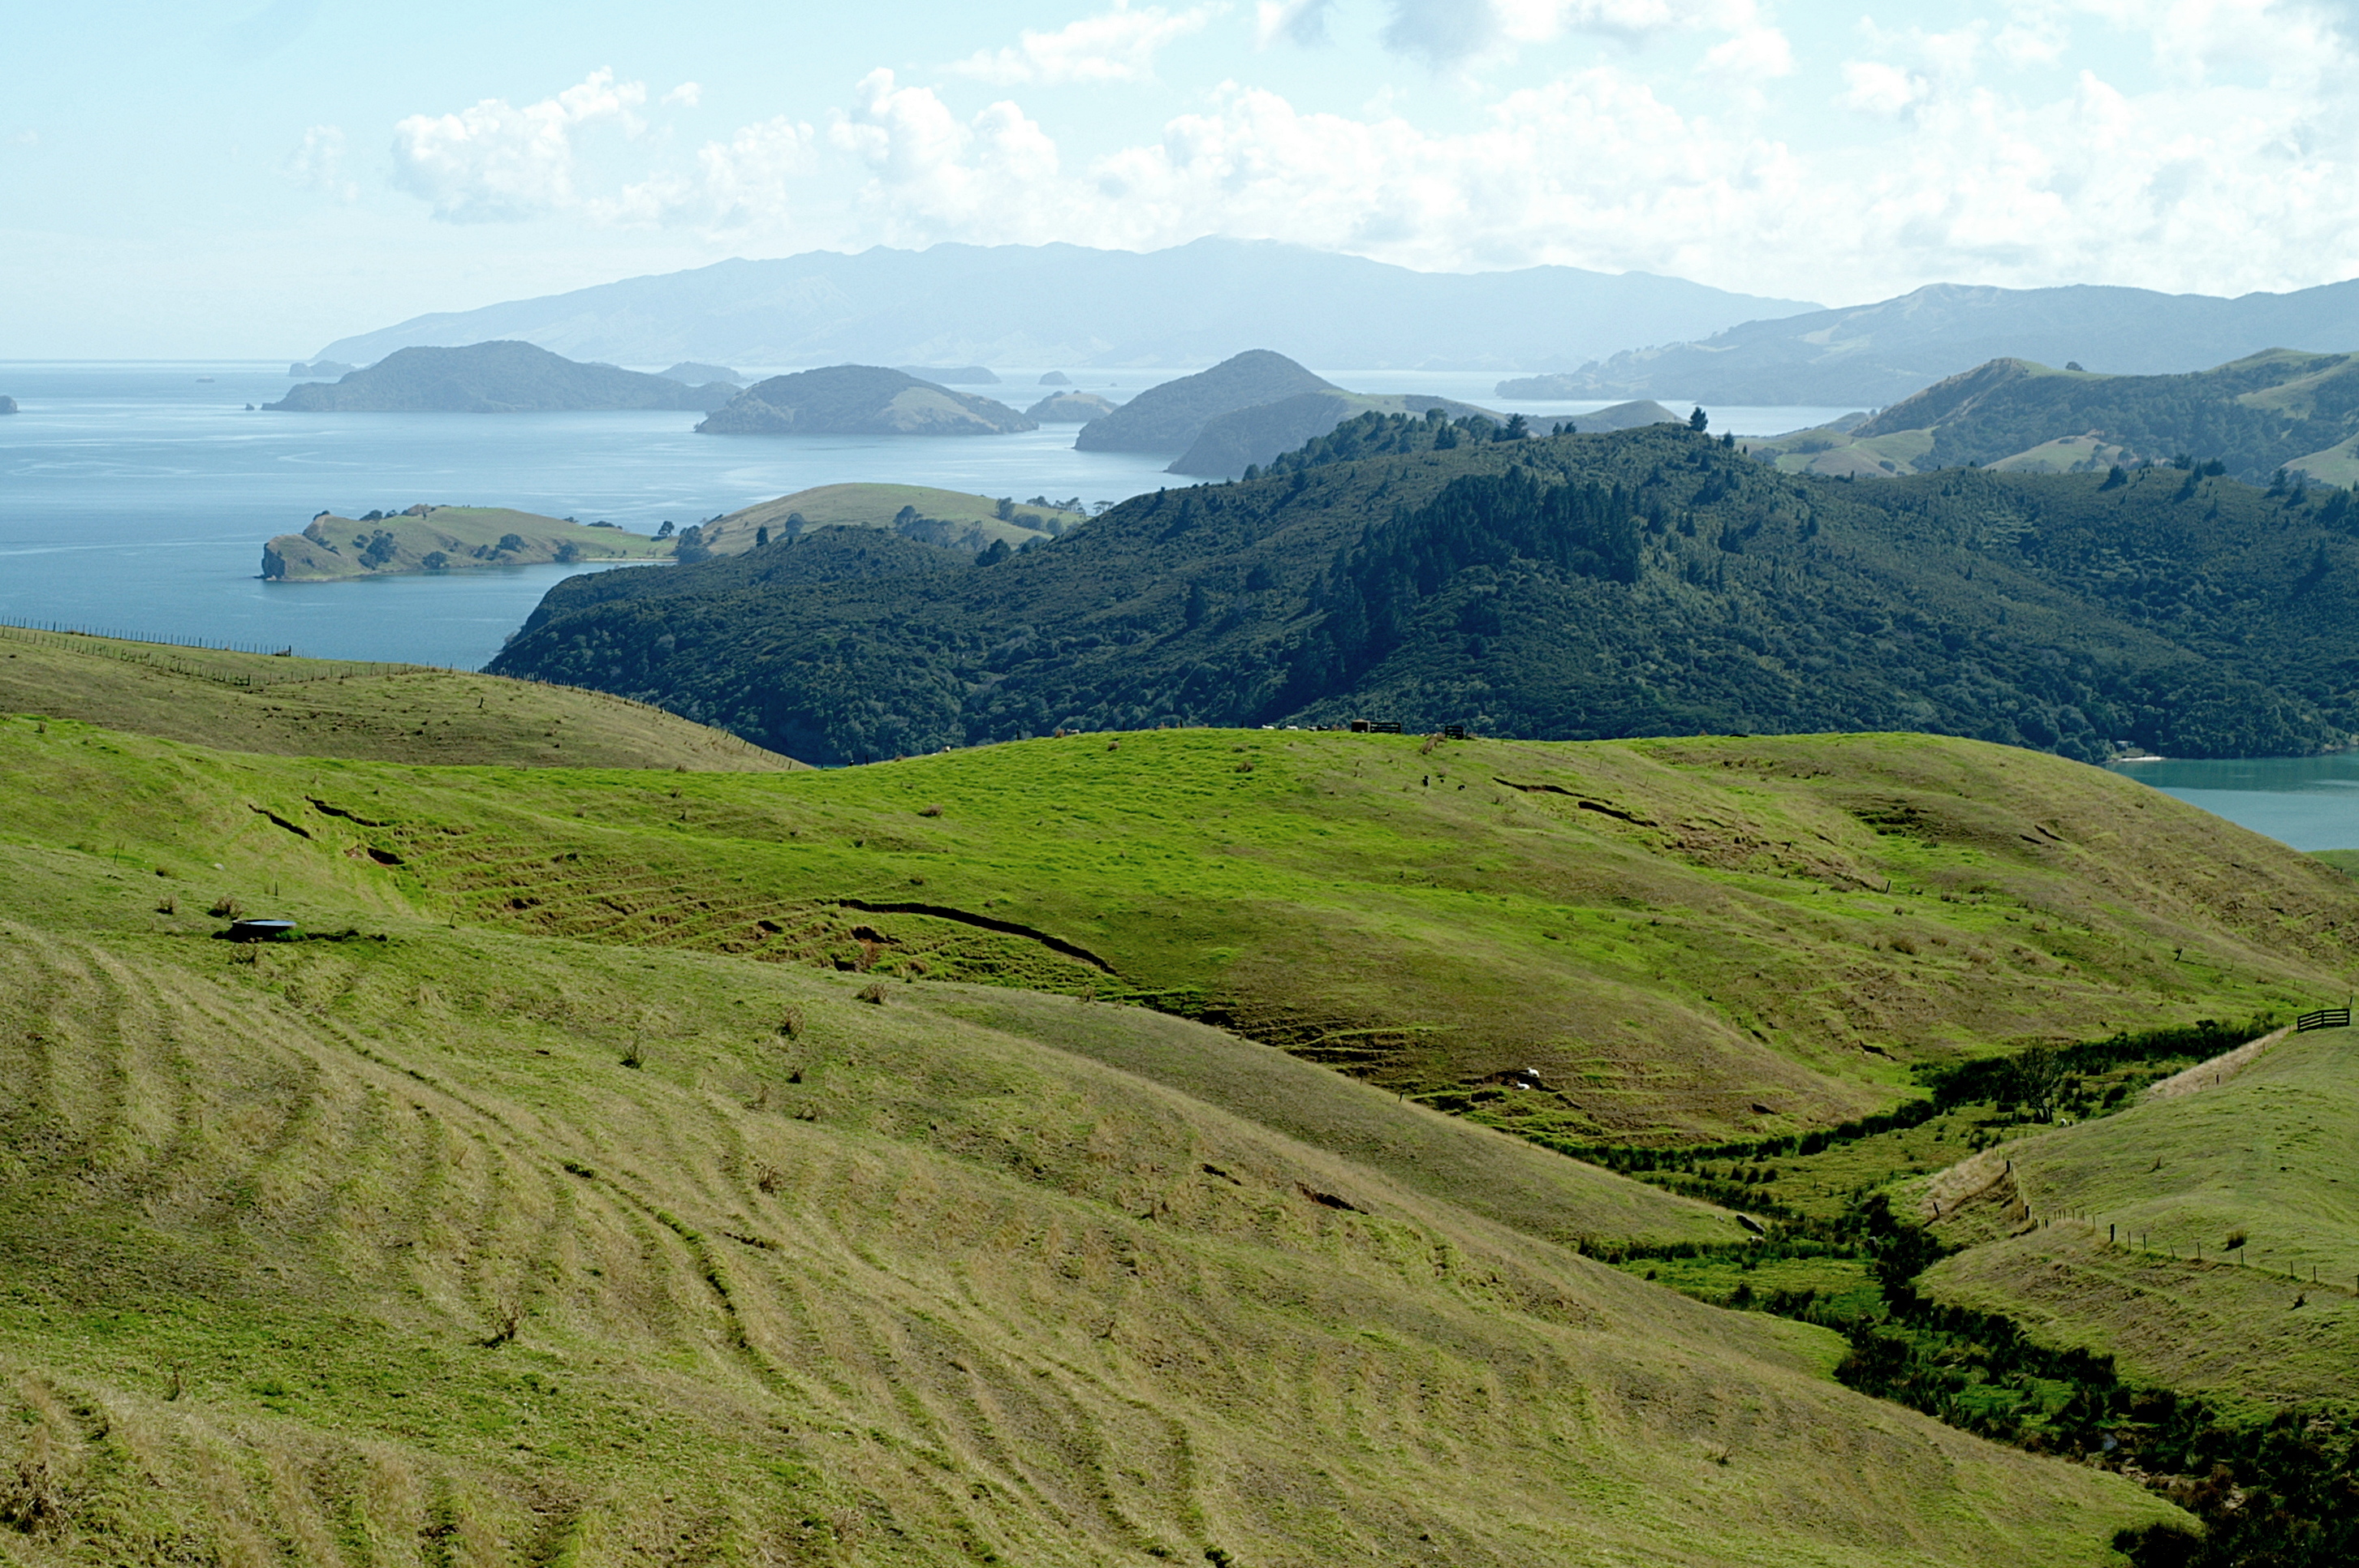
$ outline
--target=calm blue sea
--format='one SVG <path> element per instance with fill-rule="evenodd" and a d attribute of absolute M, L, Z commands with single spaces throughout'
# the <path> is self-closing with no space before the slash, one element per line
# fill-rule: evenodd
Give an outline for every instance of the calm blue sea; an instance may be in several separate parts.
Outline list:
<path fill-rule="evenodd" d="M 1178 481 L 1156 459 L 1072 451 L 1073 427 L 989 438 L 729 438 L 694 435 L 694 413 L 464 416 L 295 415 L 246 410 L 280 397 L 292 384 L 279 363 L 0 363 L 0 393 L 16 397 L 23 412 L 0 420 L 0 619 L 52 622 L 139 635 L 295 648 L 303 654 L 481 666 L 568 568 L 551 567 L 327 584 L 266 584 L 257 579 L 262 543 L 328 508 L 347 515 L 419 503 L 497 504 L 651 532 L 665 520 L 683 524 L 817 484 L 857 480 L 920 483 L 990 494 L 1114 501 Z M 1489 395 L 1495 373 L 1343 373 L 1338 383 L 1374 391 L 1426 391 L 1539 415 L 1581 412 L 1596 404 L 1500 405 Z M 1718 424 L 1743 433 L 1799 427 L 1841 410 L 1727 410 Z M 1186 369 L 1078 373 L 1077 383 L 1119 401 Z M 1009 373 L 993 394 L 1021 407 L 1039 395 L 1038 372 Z"/>

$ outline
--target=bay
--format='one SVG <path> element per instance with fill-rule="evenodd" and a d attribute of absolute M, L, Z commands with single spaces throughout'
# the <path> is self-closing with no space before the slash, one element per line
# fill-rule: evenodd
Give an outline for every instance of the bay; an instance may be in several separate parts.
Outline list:
<path fill-rule="evenodd" d="M 2321 756 L 2221 760 L 2167 760 L 2111 764 L 2114 770 L 2188 803 L 2304 851 L 2359 848 L 2359 752 L 2339 752 Z"/>

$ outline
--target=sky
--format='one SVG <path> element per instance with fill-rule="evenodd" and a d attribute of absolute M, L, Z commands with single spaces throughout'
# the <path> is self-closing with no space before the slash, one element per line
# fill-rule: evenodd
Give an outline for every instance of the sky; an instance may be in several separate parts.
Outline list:
<path fill-rule="evenodd" d="M 738 257 L 959 242 L 1154 249 L 1210 234 L 1283 240 L 1430 270 L 1484 271 L 1548 263 L 1668 274 L 1743 291 L 1847 305 L 1940 281 L 2031 287 L 2089 283 L 2220 294 L 2302 287 L 2359 276 L 2359 5 L 2262 0 L 2023 0 L 2019 3 L 1757 0 L 936 0 L 512 4 L 266 0 L 48 5 L 4 0 L 0 43 L 0 359 L 287 357 L 401 319 Z"/>

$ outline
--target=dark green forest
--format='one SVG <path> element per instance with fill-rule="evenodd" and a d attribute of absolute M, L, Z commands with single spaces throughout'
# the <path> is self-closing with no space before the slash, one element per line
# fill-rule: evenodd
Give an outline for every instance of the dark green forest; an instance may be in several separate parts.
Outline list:
<path fill-rule="evenodd" d="M 2098 761 L 2121 741 L 2186 757 L 2299 753 L 2347 744 L 2359 725 L 2359 660 L 2346 634 L 2359 600 L 2359 514 L 2343 491 L 2266 491 L 2196 469 L 2035 477 L 1962 469 L 1866 483 L 1776 473 L 1700 430 L 1659 426 L 1607 435 L 1529 436 L 1484 420 L 1364 415 L 1242 481 L 1140 495 L 1057 540 L 974 558 L 856 530 L 830 530 L 690 568 L 577 578 L 557 586 L 491 668 L 640 697 L 816 762 L 860 761 L 1074 729 L 1341 723 L 1357 717 L 1548 740 L 1667 733 L 1912 730 L 1972 736 Z"/>

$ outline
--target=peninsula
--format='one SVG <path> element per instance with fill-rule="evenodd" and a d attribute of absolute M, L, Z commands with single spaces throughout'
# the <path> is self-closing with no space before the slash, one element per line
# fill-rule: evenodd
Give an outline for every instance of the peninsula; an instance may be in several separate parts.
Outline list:
<path fill-rule="evenodd" d="M 557 563 L 669 559 L 675 548 L 672 539 L 653 539 L 605 524 L 582 524 L 511 509 L 421 504 L 390 515 L 373 511 L 355 520 L 322 511 L 301 532 L 276 536 L 265 545 L 260 577 L 268 581 L 322 581 L 355 578 Z"/>

